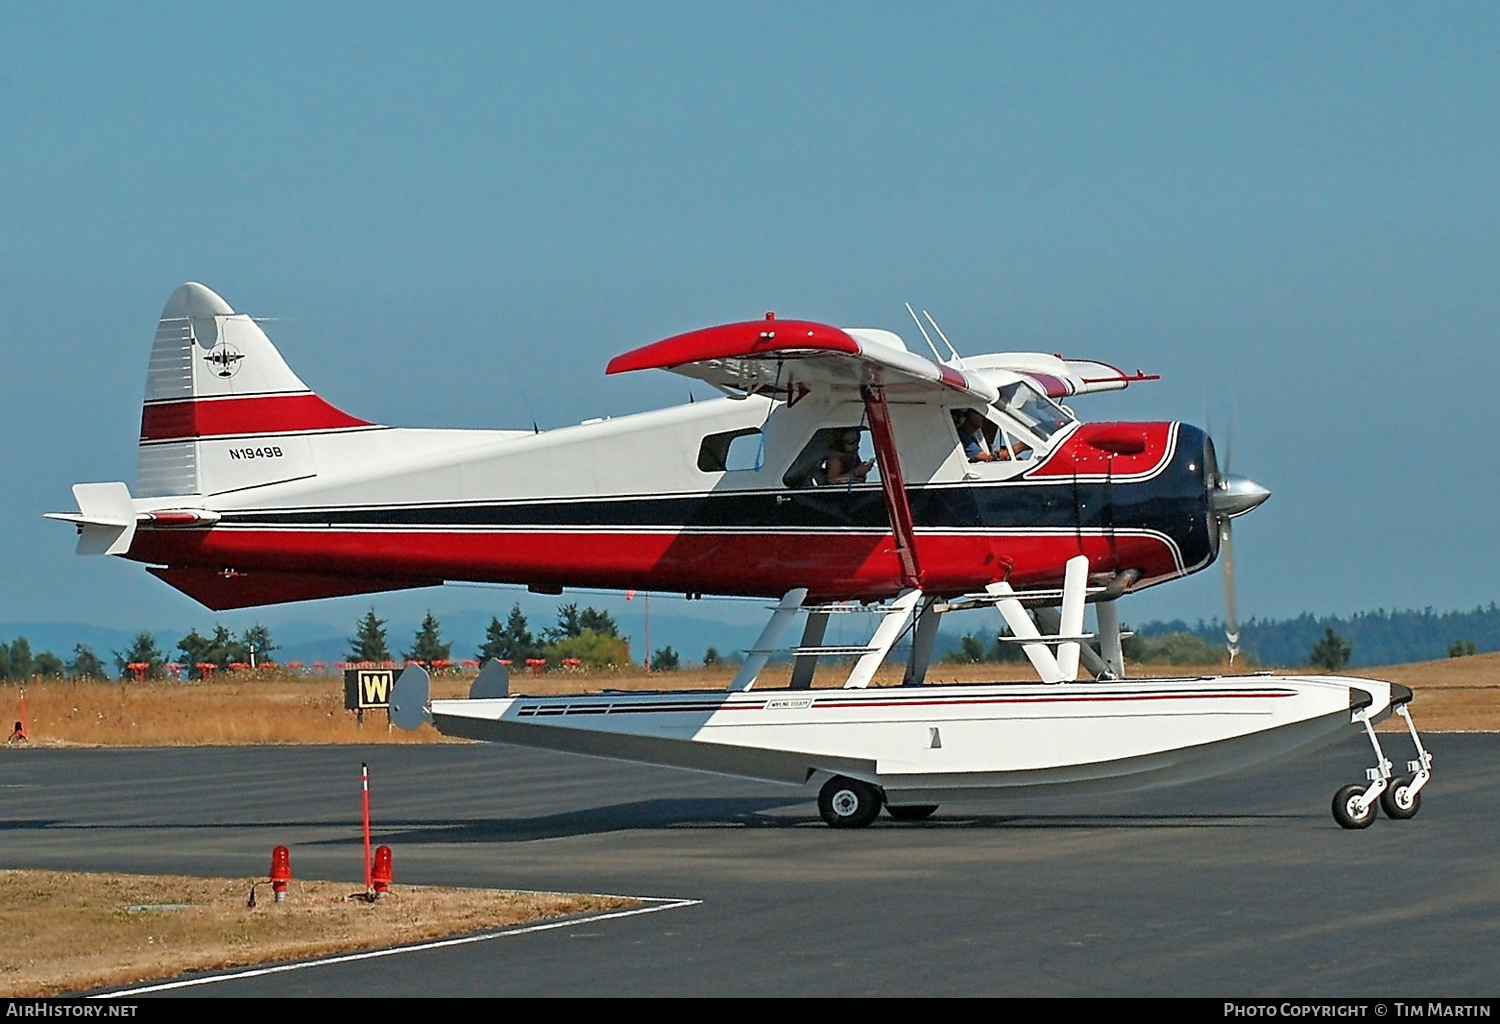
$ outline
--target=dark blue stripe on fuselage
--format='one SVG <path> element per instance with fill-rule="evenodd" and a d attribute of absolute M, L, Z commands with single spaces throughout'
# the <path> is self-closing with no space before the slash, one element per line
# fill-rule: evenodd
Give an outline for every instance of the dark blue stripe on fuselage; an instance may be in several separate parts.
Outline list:
<path fill-rule="evenodd" d="M 867 486 L 762 492 L 724 491 L 699 494 L 460 505 L 418 505 L 329 509 L 226 512 L 220 525 L 395 529 L 529 528 L 539 530 L 587 527 L 666 530 L 702 528 L 731 530 L 890 529 L 880 488 Z M 915 524 L 919 530 L 1153 530 L 1173 537 L 1187 566 L 1202 563 L 1212 552 L 1203 475 L 1203 431 L 1182 424 L 1174 457 L 1163 471 L 1147 481 L 1117 483 L 1059 478 L 1043 483 L 1017 481 L 912 487 L 907 490 Z"/>

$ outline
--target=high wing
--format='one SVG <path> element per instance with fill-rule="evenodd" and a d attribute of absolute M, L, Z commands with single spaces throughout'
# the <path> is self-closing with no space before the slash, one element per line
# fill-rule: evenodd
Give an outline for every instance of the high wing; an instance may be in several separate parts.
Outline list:
<path fill-rule="evenodd" d="M 1158 375 L 1142 373 L 1139 369 L 1130 374 L 1110 364 L 1094 360 L 1067 359 L 1060 356 L 1029 352 L 1011 352 L 962 357 L 961 364 L 967 373 L 981 379 L 993 378 L 998 375 L 1015 374 L 1028 378 L 1050 398 L 1061 399 L 1076 395 L 1121 390 L 1131 383 L 1161 379 Z"/>
<path fill-rule="evenodd" d="M 606 370 L 611 374 L 643 369 L 664 369 L 707 382 L 734 398 L 755 394 L 784 398 L 792 405 L 811 391 L 828 389 L 859 394 L 862 387 L 880 387 L 893 397 L 916 397 L 958 392 L 991 404 L 999 397 L 997 387 L 977 375 L 908 352 L 897 335 L 872 329 L 842 329 L 811 321 L 768 318 L 764 320 L 726 324 L 681 334 L 615 357 Z"/>
<path fill-rule="evenodd" d="M 792 404 L 811 391 L 823 389 L 856 393 L 864 386 L 881 386 L 893 397 L 941 396 L 953 390 L 991 404 L 1001 388 L 1023 376 L 1051 398 L 1123 389 L 1131 382 L 1159 379 L 1138 370 L 1132 374 L 1100 361 L 1067 359 L 1042 353 L 1018 352 L 970 356 L 943 364 L 908 351 L 900 337 L 888 331 L 859 328 L 843 329 L 812 321 L 776 319 L 769 314 L 765 320 L 731 323 L 680 334 L 615 357 L 606 369 L 609 374 L 645 369 L 665 369 L 706 382 L 734 398 L 754 394 L 783 398 Z"/>

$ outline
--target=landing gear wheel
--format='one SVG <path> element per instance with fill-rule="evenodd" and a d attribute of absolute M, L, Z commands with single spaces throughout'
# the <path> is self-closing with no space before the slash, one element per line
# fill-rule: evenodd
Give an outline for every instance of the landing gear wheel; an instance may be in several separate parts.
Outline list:
<path fill-rule="evenodd" d="M 1332 803 L 1332 815 L 1339 825 L 1346 829 L 1362 829 L 1368 827 L 1375 818 L 1376 806 L 1372 804 L 1360 815 L 1357 799 L 1365 793 L 1365 787 L 1357 784 L 1350 784 L 1341 788 L 1335 793 Z"/>
<path fill-rule="evenodd" d="M 887 809 L 892 817 L 901 821 L 917 821 L 924 820 L 932 816 L 938 808 L 938 805 L 906 805 L 902 806 L 888 806 Z"/>
<path fill-rule="evenodd" d="M 1389 787 L 1382 793 L 1379 802 L 1382 809 L 1388 818 L 1399 820 L 1405 820 L 1414 817 L 1420 808 L 1421 796 L 1420 792 L 1411 792 L 1412 777 L 1408 776 L 1399 776 L 1391 780 Z"/>
<path fill-rule="evenodd" d="M 819 811 L 824 821 L 834 828 L 861 828 L 869 825 L 878 815 L 883 802 L 882 793 L 878 788 L 868 783 L 836 775 L 822 787 L 818 800 Z"/>

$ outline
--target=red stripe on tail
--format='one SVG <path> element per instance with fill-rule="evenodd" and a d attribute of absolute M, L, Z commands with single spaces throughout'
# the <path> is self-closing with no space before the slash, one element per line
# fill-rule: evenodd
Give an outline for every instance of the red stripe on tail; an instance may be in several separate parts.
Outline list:
<path fill-rule="evenodd" d="M 211 400 L 191 400 L 151 404 L 143 408 L 141 442 L 183 440 L 201 437 L 343 429 L 375 425 L 337 409 L 315 394 L 304 394 L 243 397 Z"/>

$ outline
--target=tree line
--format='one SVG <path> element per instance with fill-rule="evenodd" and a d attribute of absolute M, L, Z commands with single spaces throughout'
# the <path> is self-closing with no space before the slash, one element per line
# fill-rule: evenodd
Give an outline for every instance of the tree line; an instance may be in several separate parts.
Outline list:
<path fill-rule="evenodd" d="M 1164 632 L 1151 632 L 1153 623 L 1138 633 L 1122 638 L 1122 653 L 1127 664 L 1212 665 L 1224 661 L 1227 654 L 1222 632 L 1202 634 L 1181 629 Z M 1324 627 L 1324 632 L 1315 638 L 1299 657 L 1285 659 L 1279 664 L 1302 665 L 1331 672 L 1349 667 L 1354 646 L 1332 627 Z M 999 638 L 987 641 L 985 633 L 971 633 L 961 637 L 959 648 L 945 659 L 951 663 L 987 663 L 1020 661 L 1025 657 L 1020 644 L 1006 639 L 1009 630 Z M 1457 641 L 1446 650 L 1449 658 L 1477 653 L 1473 642 Z M 1262 663 L 1254 650 L 1244 649 L 1239 662 L 1247 667 L 1257 667 Z M 1090 643 L 1097 653 L 1100 647 L 1096 640 Z M 1122 633 L 1131 632 L 1129 625 L 1122 625 Z"/>
<path fill-rule="evenodd" d="M 1250 664 L 1311 665 L 1331 672 L 1345 667 L 1464 656 L 1500 648 L 1500 607 L 1493 602 L 1468 612 L 1374 611 L 1347 618 L 1302 616 L 1289 620 L 1252 620 L 1241 627 L 1244 656 Z M 493 615 L 473 660 L 503 659 L 517 665 L 544 658 L 550 670 L 575 665 L 592 669 L 622 668 L 631 664 L 630 642 L 609 612 L 570 603 L 558 605 L 555 624 L 534 631 L 517 602 L 504 620 Z M 171 662 L 195 679 L 236 666 L 272 664 L 277 647 L 268 628 L 258 623 L 237 634 L 220 624 L 204 635 L 195 628 L 177 642 L 170 659 L 150 632 L 140 632 L 123 650 L 110 652 L 117 677 L 164 678 Z M 1195 627 L 1175 621 L 1149 623 L 1123 642 L 1127 664 L 1214 664 L 1224 657 L 1222 625 L 1200 621 Z M 34 652 L 24 635 L 0 644 L 0 683 L 36 678 L 109 679 L 108 663 L 87 644 L 77 644 L 67 660 L 49 651 Z M 396 662 L 387 635 L 387 620 L 378 618 L 372 606 L 357 623 L 346 657 L 349 662 Z M 963 636 L 947 661 L 964 663 L 1022 661 L 1020 646 L 983 629 Z M 399 659 L 437 667 L 451 662 L 453 644 L 443 639 L 439 620 L 430 610 Z M 654 671 L 672 671 L 681 667 L 681 656 L 667 645 L 650 653 Z M 712 646 L 702 658 L 705 668 L 727 663 Z"/>
<path fill-rule="evenodd" d="M 493 615 L 483 642 L 474 653 L 474 659 L 482 662 L 495 658 L 518 666 L 544 659 L 549 669 L 573 665 L 594 669 L 622 668 L 632 664 L 629 638 L 622 635 L 616 621 L 609 612 L 569 603 L 558 606 L 556 623 L 534 633 L 518 602 L 514 604 L 505 621 Z M 351 639 L 347 659 L 352 662 L 385 662 L 394 660 L 387 640 L 386 621 L 377 617 L 372 607 L 357 624 L 355 636 Z M 418 630 L 410 649 L 402 652 L 402 659 L 428 665 L 450 663 L 452 644 L 442 640 L 439 621 L 429 610 Z M 680 667 L 680 656 L 668 645 L 651 653 L 651 669 L 658 671 L 673 671 Z"/>
<path fill-rule="evenodd" d="M 186 670 L 195 679 L 239 665 L 274 664 L 270 655 L 277 648 L 267 627 L 257 624 L 237 634 L 218 624 L 207 637 L 201 634 L 195 628 L 178 642 L 175 652 L 180 654 L 180 660 L 170 662 L 151 632 L 141 631 L 122 650 L 111 652 L 117 678 L 165 678 L 169 662 Z M 63 678 L 85 680 L 107 680 L 111 674 L 104 660 L 88 644 L 75 645 L 73 657 L 66 661 L 47 651 L 33 655 L 26 637 L 19 637 L 8 645 L 0 641 L 0 681 L 23 681 L 34 678 Z"/>
<path fill-rule="evenodd" d="M 73 657 L 66 662 L 50 651 L 32 652 L 29 642 L 23 635 L 8 643 L 0 642 L 0 681 L 24 681 L 34 678 L 59 678 L 104 679 L 108 674 L 103 663 L 89 646 L 81 644 L 75 646 Z"/>
<path fill-rule="evenodd" d="M 1334 655 L 1327 642 L 1329 632 L 1350 650 L 1344 663 L 1354 667 L 1424 661 L 1500 650 L 1500 606 L 1494 602 L 1465 611 L 1434 612 L 1430 607 L 1422 610 L 1376 610 L 1346 617 L 1302 615 L 1291 619 L 1252 619 L 1241 626 L 1242 648 L 1264 665 L 1289 665 L 1308 664 L 1326 668 L 1326 661 L 1312 657 L 1315 647 Z M 1176 620 L 1150 623 L 1138 631 L 1144 637 L 1152 638 L 1174 633 L 1189 634 L 1222 647 L 1223 629 L 1220 622 L 1199 620 L 1195 625 Z"/>
<path fill-rule="evenodd" d="M 559 605 L 556 623 L 534 632 L 517 602 L 504 621 L 494 615 L 472 660 L 483 662 L 493 657 L 519 665 L 545 658 L 548 669 L 577 666 L 592 669 L 622 668 L 631 665 L 630 642 L 609 612 L 572 603 Z M 239 633 L 217 624 L 206 635 L 194 628 L 166 652 L 151 632 L 141 631 L 122 650 L 111 652 L 117 678 L 164 679 L 170 670 L 198 680 L 232 668 L 274 666 L 274 652 L 280 649 L 266 626 L 258 623 Z M 34 678 L 111 679 L 111 674 L 104 660 L 89 645 L 77 644 L 72 658 L 66 661 L 48 651 L 33 653 L 25 636 L 8 643 L 0 642 L 0 681 L 23 681 Z M 397 661 L 388 637 L 387 620 L 379 618 L 372 607 L 358 620 L 345 657 L 349 663 Z M 399 650 L 400 659 L 438 668 L 451 664 L 453 644 L 444 640 L 439 619 L 429 609 L 409 646 Z M 666 645 L 652 652 L 651 669 L 670 672 L 681 667 L 680 655 Z M 719 660 L 712 648 L 705 662 Z"/>

